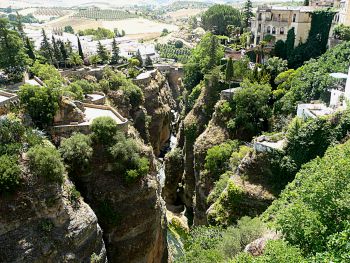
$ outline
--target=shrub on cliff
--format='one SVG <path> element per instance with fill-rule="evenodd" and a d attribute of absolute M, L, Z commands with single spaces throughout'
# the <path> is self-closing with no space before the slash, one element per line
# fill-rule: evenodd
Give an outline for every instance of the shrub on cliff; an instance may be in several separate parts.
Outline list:
<path fill-rule="evenodd" d="M 62 183 L 65 170 L 63 162 L 59 153 L 54 147 L 48 146 L 35 146 L 31 148 L 27 151 L 27 156 L 29 160 L 29 166 L 32 173 L 37 176 L 46 178 L 50 181 L 55 182 Z"/>
<path fill-rule="evenodd" d="M 238 142 L 236 141 L 229 141 L 218 145 L 211 147 L 213 148 L 208 149 L 207 154 L 205 159 L 205 163 L 204 167 L 209 173 L 212 177 L 218 179 L 221 174 L 222 174 L 229 169 L 229 160 L 232 153 L 232 152 L 238 148 Z"/>
<path fill-rule="evenodd" d="M 93 140 L 104 145 L 108 145 L 112 143 L 113 143 L 113 139 L 116 134 L 118 130 L 118 125 L 115 120 L 114 120 L 110 117 L 99 117 L 94 119 L 91 125 L 92 137 Z"/>
<path fill-rule="evenodd" d="M 6 192 L 10 192 L 14 190 L 17 186 L 19 183 L 19 178 L 21 171 L 20 167 L 17 163 L 17 158 L 13 157 L 14 156 L 10 157 L 7 155 L 4 155 L 0 156 L 0 194 Z"/>
<path fill-rule="evenodd" d="M 59 150 L 66 164 L 68 164 L 69 170 L 72 172 L 76 172 L 85 170 L 89 164 L 89 161 L 92 156 L 93 152 L 91 145 L 91 140 L 89 136 L 77 133 L 68 138 L 62 140 Z"/>
<path fill-rule="evenodd" d="M 126 138 L 124 134 L 119 131 L 114 138 L 116 143 L 109 148 L 109 152 L 114 160 L 114 169 L 115 171 L 124 175 L 124 178 L 127 183 L 131 183 L 144 176 L 148 173 L 149 167 L 149 163 L 148 159 L 140 156 L 141 150 L 134 139 L 130 138 Z"/>

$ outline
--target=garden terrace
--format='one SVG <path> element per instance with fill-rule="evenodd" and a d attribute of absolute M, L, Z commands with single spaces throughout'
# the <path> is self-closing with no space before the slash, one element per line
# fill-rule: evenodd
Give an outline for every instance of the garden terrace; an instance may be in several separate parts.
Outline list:
<path fill-rule="evenodd" d="M 9 93 L 4 91 L 0 91 L 0 115 L 7 114 L 7 113 L 11 106 L 17 102 L 18 100 L 18 96 L 15 94 Z"/>

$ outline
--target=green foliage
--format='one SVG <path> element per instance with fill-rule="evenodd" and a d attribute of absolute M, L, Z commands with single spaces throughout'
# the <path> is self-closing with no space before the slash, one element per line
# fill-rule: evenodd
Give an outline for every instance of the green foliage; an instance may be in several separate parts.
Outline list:
<path fill-rule="evenodd" d="M 272 240 L 267 243 L 262 256 L 255 257 L 247 253 L 242 253 L 238 255 L 229 263 L 269 263 L 273 262 L 280 263 L 299 263 L 306 262 L 302 255 L 301 250 L 296 247 L 291 246 L 287 243 L 281 240 Z"/>
<path fill-rule="evenodd" d="M 189 109 L 192 109 L 194 105 L 200 94 L 203 87 L 203 85 L 202 84 L 198 84 L 198 85 L 194 87 L 189 95 L 188 95 L 186 107 Z"/>
<path fill-rule="evenodd" d="M 41 177 L 53 182 L 63 183 L 63 177 L 65 170 L 63 162 L 59 153 L 53 146 L 47 147 L 49 146 L 34 146 L 28 150 L 27 155 L 29 162 L 29 166 L 32 173 L 39 177 Z"/>
<path fill-rule="evenodd" d="M 102 45 L 100 41 L 99 40 L 97 47 L 97 55 L 99 56 L 100 60 L 101 63 L 106 64 L 108 63 L 110 59 L 110 55 L 107 49 Z"/>
<path fill-rule="evenodd" d="M 8 156 L 9 155 L 1 155 L 0 158 L 0 194 L 7 192 L 11 192 L 14 191 L 19 184 L 20 177 L 21 171 L 20 167 L 17 163 L 17 158 Z"/>
<path fill-rule="evenodd" d="M 333 30 L 333 34 L 334 38 L 342 40 L 349 41 L 350 39 L 350 26 L 346 26 L 342 24 L 339 24 L 335 26 Z"/>
<path fill-rule="evenodd" d="M 74 34 L 74 29 L 72 28 L 73 27 L 69 25 L 64 27 L 64 32 Z"/>
<path fill-rule="evenodd" d="M 69 187 L 67 191 L 68 195 L 68 199 L 74 208 L 80 207 L 79 206 L 81 196 L 80 192 L 76 189 L 74 185 L 73 185 Z"/>
<path fill-rule="evenodd" d="M 69 65 L 75 68 L 77 66 L 81 66 L 83 64 L 83 60 L 79 54 L 75 52 L 72 52 L 69 56 L 67 61 Z"/>
<path fill-rule="evenodd" d="M 235 93 L 233 97 L 232 105 L 234 120 L 234 127 L 231 127 L 232 132 L 238 133 L 241 137 L 248 139 L 255 135 L 264 130 L 264 123 L 271 115 L 271 110 L 268 105 L 269 100 L 271 92 L 271 87 L 267 84 L 253 84 L 248 82 L 244 82 L 240 84 L 242 88 L 238 90 Z"/>
<path fill-rule="evenodd" d="M 55 87 L 47 86 L 42 87 L 38 86 L 34 86 L 26 84 L 21 86 L 18 94 L 22 106 L 28 114 L 29 114 L 36 125 L 41 128 L 46 127 L 52 124 L 54 116 L 59 107 L 60 89 Z"/>
<path fill-rule="evenodd" d="M 212 178 L 214 178 L 218 179 L 221 174 L 228 170 L 229 166 L 229 159 L 233 151 L 237 149 L 238 147 L 238 142 L 236 141 L 228 141 L 226 142 L 212 147 L 212 148 L 208 149 L 207 154 L 205 158 L 205 162 L 204 166 L 205 168 L 209 173 Z"/>
<path fill-rule="evenodd" d="M 285 42 L 283 40 L 279 40 L 275 43 L 274 48 L 274 54 L 278 57 L 284 59 L 286 59 L 287 58 Z"/>
<path fill-rule="evenodd" d="M 99 117 L 94 119 L 91 125 L 92 136 L 93 140 L 104 145 L 109 145 L 113 142 L 112 138 L 117 134 L 118 129 L 118 125 L 115 120 L 110 117 Z"/>
<path fill-rule="evenodd" d="M 203 79 L 204 75 L 212 70 L 216 66 L 220 64 L 220 59 L 224 56 L 224 52 L 223 48 L 219 43 L 218 38 L 210 33 L 205 34 L 200 43 L 193 49 L 188 61 L 185 65 L 184 70 L 184 82 L 186 89 L 190 90 L 198 84 Z"/>
<path fill-rule="evenodd" d="M 286 58 L 291 59 L 291 57 L 293 53 L 295 42 L 295 30 L 293 26 L 292 28 L 288 30 L 287 37 L 285 44 L 286 52 L 285 50 Z"/>
<path fill-rule="evenodd" d="M 31 72 L 42 80 L 44 81 L 51 80 L 56 80 L 60 82 L 63 82 L 63 79 L 60 74 L 54 66 L 46 64 L 40 64 L 39 62 L 35 62 L 33 66 L 30 69 Z"/>
<path fill-rule="evenodd" d="M 77 100 L 82 101 L 84 98 L 84 92 L 80 85 L 78 85 L 78 84 L 74 82 L 63 88 L 63 95 L 72 98 L 73 100 Z"/>
<path fill-rule="evenodd" d="M 59 150 L 63 159 L 68 166 L 70 172 L 77 173 L 77 172 L 86 170 L 88 166 L 93 153 L 93 150 L 91 146 L 91 141 L 90 137 L 79 133 L 75 133 L 69 138 L 62 140 Z"/>
<path fill-rule="evenodd" d="M 109 152 L 115 161 L 114 166 L 114 170 L 125 175 L 125 179 L 126 183 L 133 183 L 138 179 L 146 176 L 149 170 L 149 159 L 140 156 L 141 150 L 134 139 L 130 138 L 126 138 L 124 134 L 119 132 L 114 136 L 115 143 L 109 148 Z"/>
<path fill-rule="evenodd" d="M 318 157 L 307 164 L 300 170 L 293 182 L 290 183 L 282 193 L 279 199 L 275 201 L 269 209 L 265 212 L 264 217 L 272 219 L 275 227 L 283 233 L 286 240 L 292 245 L 296 245 L 300 247 L 306 255 L 310 255 L 326 252 L 328 248 L 328 243 L 336 234 L 345 230 L 349 219 L 349 206 L 348 201 L 350 197 L 349 187 L 350 183 L 349 172 L 350 174 L 350 166 L 348 160 L 350 156 L 350 143 L 348 140 L 345 144 L 330 148 L 326 153 L 323 158 Z"/>
<path fill-rule="evenodd" d="M 174 46 L 177 48 L 183 48 L 183 42 L 181 40 L 177 40 L 176 42 L 175 40 Z"/>
<path fill-rule="evenodd" d="M 96 40 L 109 39 L 114 38 L 115 34 L 111 30 L 104 28 L 99 27 L 96 29 L 91 29 L 79 30 L 78 33 L 79 36 L 86 36 L 90 35 L 93 36 L 94 40 Z"/>
<path fill-rule="evenodd" d="M 93 93 L 94 91 L 98 89 L 98 85 L 96 83 L 90 82 L 87 80 L 84 79 L 80 79 L 73 82 L 71 83 L 78 86 L 79 86 L 85 95 L 86 94 Z"/>
<path fill-rule="evenodd" d="M 233 63 L 232 58 L 229 58 L 229 60 L 227 62 L 225 75 L 226 81 L 232 81 L 234 75 L 233 68 Z"/>
<path fill-rule="evenodd" d="M 258 218 L 251 219 L 247 217 L 244 217 L 240 220 L 239 220 L 236 226 L 232 226 L 226 229 L 211 226 L 207 227 L 203 226 L 196 227 L 191 230 L 185 242 L 185 248 L 186 252 L 184 257 L 180 258 L 178 262 L 198 263 L 201 262 L 209 263 L 214 262 L 219 262 L 221 263 L 226 262 L 238 253 L 243 250 L 245 246 L 257 238 L 261 236 L 265 229 L 264 226 Z"/>
<path fill-rule="evenodd" d="M 251 20 L 253 16 L 254 18 L 252 2 L 251 0 L 247 0 L 244 5 L 243 11 L 242 14 L 242 18 L 244 27 L 250 27 L 251 23 Z"/>
<path fill-rule="evenodd" d="M 203 13 L 202 18 L 202 24 L 204 29 L 213 32 L 218 35 L 228 35 L 227 26 L 232 25 L 238 28 L 241 24 L 241 17 L 240 12 L 236 9 L 228 5 L 221 5 L 217 4 L 210 7 L 207 11 Z"/>
<path fill-rule="evenodd" d="M 10 30 L 9 20 L 0 17 L 0 69 L 4 70 L 5 73 L 10 81 L 21 81 L 25 70 L 29 63 L 29 59 L 26 53 L 26 50 L 23 42 L 19 34 L 14 30 Z"/>

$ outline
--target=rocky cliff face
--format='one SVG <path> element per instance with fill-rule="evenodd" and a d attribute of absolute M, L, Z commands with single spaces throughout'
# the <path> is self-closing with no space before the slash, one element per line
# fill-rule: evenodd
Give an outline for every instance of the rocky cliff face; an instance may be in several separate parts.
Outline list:
<path fill-rule="evenodd" d="M 84 197 L 96 213 L 103 230 L 103 235 L 106 245 L 109 262 L 152 263 L 166 262 L 167 257 L 166 240 L 166 226 L 164 202 L 160 195 L 160 187 L 156 177 L 156 168 L 153 161 L 149 174 L 140 181 L 128 185 L 123 180 L 121 176 L 112 172 L 110 168 L 112 165 L 106 156 L 106 152 L 102 149 L 95 149 L 90 172 L 86 174 L 79 175 L 79 179 L 77 183 Z M 154 160 L 152 150 L 140 141 L 138 142 L 149 159 Z M 131 126 L 131 136 L 138 136 Z"/>
<path fill-rule="evenodd" d="M 23 165 L 23 183 L 20 189 L 12 195 L 0 197 L 0 262 L 90 262 L 91 258 L 94 258 L 95 262 L 106 262 L 106 252 L 102 236 L 102 232 L 100 227 L 97 222 L 97 218 L 93 211 L 81 198 L 72 200 L 71 191 L 74 187 L 72 183 L 66 178 L 61 186 L 55 183 L 49 183 L 43 179 L 38 178 L 30 174 Z"/>

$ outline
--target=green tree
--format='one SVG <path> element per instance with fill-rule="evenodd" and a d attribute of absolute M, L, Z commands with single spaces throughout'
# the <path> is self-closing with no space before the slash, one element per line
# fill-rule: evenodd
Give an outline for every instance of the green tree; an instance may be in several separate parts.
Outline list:
<path fill-rule="evenodd" d="M 143 64 L 143 60 L 141 54 L 139 50 L 137 50 L 135 57 L 139 62 L 139 65 L 142 66 Z"/>
<path fill-rule="evenodd" d="M 280 58 L 285 59 L 287 58 L 286 49 L 286 45 L 284 41 L 282 40 L 278 40 L 275 44 L 274 48 L 274 52 L 276 56 Z"/>
<path fill-rule="evenodd" d="M 9 23 L 7 19 L 0 18 L 0 68 L 4 70 L 4 71 L 8 76 L 9 80 L 17 81 L 22 80 L 23 74 L 29 62 L 29 61 L 24 44 L 22 40 L 17 32 L 9 29 Z"/>
<path fill-rule="evenodd" d="M 95 141 L 104 145 L 109 145 L 113 142 L 113 138 L 116 134 L 118 130 L 118 125 L 115 120 L 109 117 L 99 117 L 94 119 L 91 125 L 92 137 Z"/>
<path fill-rule="evenodd" d="M 100 58 L 101 63 L 106 64 L 107 64 L 110 58 L 110 56 L 106 48 L 102 45 L 100 41 L 98 41 L 97 52 L 97 53 Z"/>
<path fill-rule="evenodd" d="M 227 60 L 226 69 L 225 76 L 227 82 L 228 80 L 229 84 L 233 79 L 234 74 L 233 69 L 233 62 L 232 58 L 230 58 Z"/>
<path fill-rule="evenodd" d="M 52 37 L 52 49 L 54 61 L 56 65 L 57 69 L 59 66 L 59 64 L 62 59 L 61 56 L 61 54 L 59 46 L 55 38 L 54 37 L 53 35 Z"/>
<path fill-rule="evenodd" d="M 241 27 L 241 17 L 240 12 L 236 9 L 228 5 L 221 5 L 217 4 L 210 7 L 207 11 L 203 13 L 202 18 L 202 24 L 204 29 L 212 32 L 219 35 L 228 35 L 227 26 L 232 25 L 237 27 Z"/>
<path fill-rule="evenodd" d="M 145 61 L 145 65 L 148 66 L 152 66 L 153 64 L 153 62 L 151 58 L 149 57 L 151 56 L 147 56 Z"/>
<path fill-rule="evenodd" d="M 113 38 L 112 47 L 112 53 L 111 60 L 110 64 L 114 65 L 118 64 L 120 56 L 119 54 L 120 52 L 119 48 L 116 42 L 115 38 Z"/>
<path fill-rule="evenodd" d="M 50 43 L 48 38 L 44 29 L 42 29 L 42 41 L 40 47 L 40 54 L 45 58 L 46 62 L 50 64 L 54 64 L 53 48 L 52 47 L 51 43 Z"/>
<path fill-rule="evenodd" d="M 91 65 L 92 64 L 95 68 L 97 65 L 97 64 L 101 62 L 101 60 L 99 56 L 100 55 L 94 54 L 96 55 L 92 55 L 89 57 L 89 61 Z"/>
<path fill-rule="evenodd" d="M 286 57 L 289 58 L 293 53 L 295 42 L 295 30 L 293 26 L 289 31 L 288 29 L 287 38 L 285 43 L 286 53 Z"/>
<path fill-rule="evenodd" d="M 79 37 L 80 36 L 77 36 L 78 46 L 78 53 L 80 57 L 82 60 L 83 62 L 84 60 L 84 56 L 81 44 Z"/>
<path fill-rule="evenodd" d="M 38 146 L 31 147 L 27 153 L 27 156 L 29 161 L 29 165 L 31 172 L 35 175 L 46 179 L 50 181 L 55 182 L 62 183 L 64 175 L 65 170 L 63 162 L 59 153 L 53 146 Z"/>
<path fill-rule="evenodd" d="M 83 64 L 83 60 L 81 58 L 78 53 L 72 52 L 74 53 L 71 53 L 68 59 L 68 63 L 76 69 L 77 66 L 81 66 Z"/>
<path fill-rule="evenodd" d="M 59 44 L 60 51 L 62 60 L 65 66 L 66 66 L 66 63 L 68 59 L 68 52 L 65 45 L 63 41 L 60 41 Z"/>
<path fill-rule="evenodd" d="M 88 165 L 93 153 L 93 150 L 91 146 L 91 140 L 89 136 L 78 133 L 75 133 L 69 138 L 62 140 L 59 150 L 63 159 L 68 166 L 70 172 L 76 174 L 87 169 Z"/>
<path fill-rule="evenodd" d="M 28 37 L 26 37 L 26 42 L 25 46 L 27 51 L 26 54 L 27 52 L 28 57 L 34 61 L 35 61 L 36 57 L 34 51 L 33 46 Z"/>
<path fill-rule="evenodd" d="M 309 6 L 309 0 L 304 0 L 303 5 L 305 6 Z"/>
<path fill-rule="evenodd" d="M 31 117 L 34 122 L 38 127 L 43 128 L 48 126 L 52 124 L 54 116 L 59 107 L 60 94 L 60 90 L 55 87 L 46 86 L 42 87 L 26 84 L 21 86 L 18 94 L 20 99 L 21 104 L 25 110 Z"/>
<path fill-rule="evenodd" d="M 246 28 L 250 27 L 251 23 L 251 18 L 254 16 L 252 10 L 252 4 L 251 0 L 247 0 L 244 5 L 242 16 L 243 20 L 243 24 Z"/>
<path fill-rule="evenodd" d="M 0 194 L 13 191 L 19 184 L 20 179 L 21 169 L 17 162 L 17 158 L 14 157 L 14 156 L 2 155 L 0 157 Z"/>
<path fill-rule="evenodd" d="M 72 26 L 69 25 L 64 27 L 64 32 L 72 34 L 74 34 L 74 28 L 73 30 Z"/>

